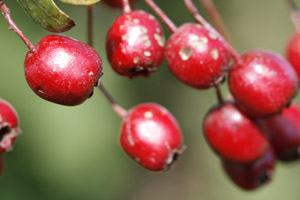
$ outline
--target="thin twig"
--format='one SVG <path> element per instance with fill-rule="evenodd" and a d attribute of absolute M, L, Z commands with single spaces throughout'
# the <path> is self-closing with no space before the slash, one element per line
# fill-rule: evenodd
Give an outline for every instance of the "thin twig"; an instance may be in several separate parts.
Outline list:
<path fill-rule="evenodd" d="M 191 14 L 192 14 L 196 21 L 197 21 L 201 24 L 207 29 L 218 36 L 219 38 L 220 39 L 231 54 L 236 63 L 241 63 L 241 59 L 239 55 L 225 39 L 221 34 L 217 31 L 202 17 L 198 11 L 198 10 L 193 3 L 192 0 L 184 0 L 186 6 Z"/>
<path fill-rule="evenodd" d="M 221 91 L 219 87 L 219 85 L 214 85 L 215 90 L 219 104 L 223 104 L 224 102 L 223 95 L 222 97 Z"/>
<path fill-rule="evenodd" d="M 123 118 L 126 116 L 127 112 L 124 108 L 119 105 L 109 93 L 104 87 L 102 83 L 101 84 L 99 80 L 97 87 L 101 92 L 111 104 L 115 112 L 122 118 Z M 88 44 L 93 47 L 93 42 L 94 44 L 93 37 L 93 6 L 91 5 L 92 6 L 88 6 L 88 15 L 87 20 L 88 18 L 87 26 L 88 24 L 87 31 L 88 31 L 87 36 Z"/>
<path fill-rule="evenodd" d="M 231 43 L 232 41 L 230 36 L 227 30 L 223 20 L 222 19 L 218 10 L 215 5 L 213 0 L 200 0 L 200 1 L 202 4 L 209 17 L 212 21 L 213 24 L 217 31 L 222 34 L 227 41 Z"/>
<path fill-rule="evenodd" d="M 124 13 L 128 13 L 131 12 L 131 8 L 130 5 L 129 0 L 122 0 L 123 4 L 123 11 Z"/>
<path fill-rule="evenodd" d="M 293 1 L 295 0 L 286 0 L 286 2 L 288 6 L 291 20 L 297 32 L 300 32 L 300 13 L 297 7 L 295 2 Z"/>
<path fill-rule="evenodd" d="M 149 6 L 160 18 L 163 22 L 168 28 L 171 33 L 172 33 L 176 32 L 177 28 L 177 27 L 163 11 L 152 1 L 154 0 L 145 0 L 145 1 Z"/>
<path fill-rule="evenodd" d="M 12 19 L 10 15 L 10 10 L 5 4 L 3 0 L 0 0 L 0 7 L 3 15 L 9 26 L 9 30 L 13 30 L 24 42 L 27 47 L 28 47 L 31 52 L 33 52 L 35 51 L 35 47 L 34 46 L 30 41 L 22 32 Z"/>

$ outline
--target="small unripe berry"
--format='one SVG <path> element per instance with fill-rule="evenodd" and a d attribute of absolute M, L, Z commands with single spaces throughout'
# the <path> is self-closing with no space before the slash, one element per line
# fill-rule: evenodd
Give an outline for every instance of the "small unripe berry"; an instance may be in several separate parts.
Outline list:
<path fill-rule="evenodd" d="M 117 18 L 112 25 L 107 35 L 106 42 L 106 47 L 108 59 L 114 71 L 121 75 L 131 78 L 139 76 L 149 77 L 149 75 L 157 70 L 163 60 L 164 54 L 164 47 L 165 41 L 162 28 L 157 20 L 150 14 L 140 10 L 136 10 L 126 13 L 124 13 Z"/>
<path fill-rule="evenodd" d="M 102 62 L 100 57 L 96 51 L 91 47 L 79 41 L 65 36 L 57 35 L 48 35 L 41 39 L 33 51 L 28 52 L 25 59 L 25 76 L 28 83 L 31 88 L 37 95 L 46 100 L 63 105 L 74 106 L 83 103 L 86 99 L 92 95 L 94 86 L 97 85 L 99 79 L 102 74 Z"/>
<path fill-rule="evenodd" d="M 123 123 L 121 127 L 121 132 L 120 139 L 121 145 L 125 152 L 138 163 L 149 170 L 159 171 L 168 169 L 177 157 L 182 151 L 182 137 L 180 129 L 174 117 L 166 109 L 159 105 L 151 103 L 147 103 L 136 106 L 130 110 L 123 120 Z"/>

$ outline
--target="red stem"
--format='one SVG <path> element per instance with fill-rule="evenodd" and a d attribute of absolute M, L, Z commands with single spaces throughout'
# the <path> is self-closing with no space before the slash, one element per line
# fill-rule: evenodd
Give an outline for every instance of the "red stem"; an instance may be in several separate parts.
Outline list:
<path fill-rule="evenodd" d="M 217 31 L 202 17 L 198 11 L 198 10 L 193 3 L 192 0 L 184 0 L 186 6 L 191 14 L 192 14 L 196 21 L 197 21 L 201 24 L 207 29 L 218 36 L 228 50 L 231 54 L 236 63 L 241 63 L 241 59 L 239 55 L 232 47 L 224 38 L 221 34 Z"/>
<path fill-rule="evenodd" d="M 119 105 L 115 100 L 104 87 L 102 83 L 99 82 L 97 86 L 98 88 L 105 97 L 111 104 L 114 110 L 122 119 L 126 116 L 127 112 L 124 108 Z M 93 6 L 88 6 L 87 25 L 88 25 L 87 30 L 87 36 L 88 44 L 93 47 L 93 10 Z"/>
<path fill-rule="evenodd" d="M 131 8 L 130 5 L 129 0 L 122 0 L 123 4 L 123 11 L 124 13 L 128 13 L 131 12 Z"/>
<path fill-rule="evenodd" d="M 227 41 L 231 42 L 231 40 L 230 36 L 222 19 L 218 10 L 215 5 L 213 0 L 200 0 L 200 1 L 202 4 L 209 17 L 212 21 L 212 22 L 216 28 L 216 30 L 220 33 L 225 37 Z"/>
<path fill-rule="evenodd" d="M 22 32 L 16 24 L 15 24 L 10 15 L 10 10 L 5 4 L 3 0 L 0 0 L 0 7 L 3 15 L 9 26 L 9 30 L 13 30 L 24 42 L 27 47 L 28 47 L 31 52 L 33 52 L 35 51 L 35 47 L 34 46 L 30 41 Z"/>
<path fill-rule="evenodd" d="M 291 20 L 294 26 L 294 27 L 299 34 L 300 30 L 300 13 L 294 1 L 295 0 L 286 0 L 286 2 L 288 6 Z"/>
<path fill-rule="evenodd" d="M 171 33 L 172 33 L 176 32 L 177 28 L 177 27 L 167 16 L 153 1 L 154 0 L 145 0 L 145 1 L 149 6 L 160 18 L 163 22 L 168 28 Z"/>

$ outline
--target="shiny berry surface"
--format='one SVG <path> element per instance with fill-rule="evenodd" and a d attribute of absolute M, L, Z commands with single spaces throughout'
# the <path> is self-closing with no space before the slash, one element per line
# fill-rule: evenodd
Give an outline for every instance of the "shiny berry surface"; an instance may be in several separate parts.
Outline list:
<path fill-rule="evenodd" d="M 272 149 L 269 149 L 260 159 L 254 162 L 245 164 L 246 163 L 238 163 L 224 160 L 222 161 L 223 165 L 223 167 L 226 173 L 235 184 L 243 189 L 248 190 L 252 190 L 264 185 L 268 183 L 272 180 L 274 173 L 275 169 L 276 159 L 275 155 Z"/>
<path fill-rule="evenodd" d="M 35 52 L 28 52 L 25 59 L 25 76 L 28 83 L 31 88 L 37 95 L 46 100 L 59 104 L 71 106 L 83 103 L 93 92 L 93 88 L 97 83 L 102 73 L 102 62 L 100 57 L 94 49 L 84 43 L 68 37 L 59 35 L 48 35 L 41 39 L 39 43 L 35 47 Z"/>
<path fill-rule="evenodd" d="M 270 139 L 271 144 L 276 154 L 277 158 L 283 161 L 292 161 L 300 159 L 300 107 L 294 103 L 287 108 L 285 108 L 281 114 L 271 118 L 263 120 L 264 123 L 267 129 L 267 134 Z"/>
<path fill-rule="evenodd" d="M 229 53 L 217 36 L 199 24 L 187 23 L 178 28 L 176 32 L 172 34 L 167 43 L 165 53 L 167 63 L 172 73 L 180 80 L 186 84 L 195 88 L 204 89 L 220 82 L 224 75 L 230 60 L 230 55 Z"/>
<path fill-rule="evenodd" d="M 158 69 L 163 59 L 164 53 L 164 47 L 165 41 L 162 28 L 156 19 L 150 14 L 140 10 L 136 10 L 121 15 L 114 21 L 107 35 L 106 42 L 106 47 L 108 59 L 114 71 L 121 75 L 131 78 L 139 76 L 147 77 Z"/>
<path fill-rule="evenodd" d="M 286 56 L 287 58 L 290 62 L 296 71 L 298 75 L 298 79 L 300 76 L 300 41 L 300 34 L 298 33 L 296 33 L 290 40 L 286 48 Z"/>
<path fill-rule="evenodd" d="M 206 116 L 203 122 L 203 130 L 206 138 L 211 147 L 221 156 L 228 160 L 238 162 L 251 162 L 257 159 L 263 155 L 266 150 L 268 146 L 268 142 L 261 131 L 251 119 L 242 112 L 232 103 L 228 103 L 216 107 L 211 110 Z"/>
<path fill-rule="evenodd" d="M 15 141 L 17 136 L 21 133 L 20 129 L 18 127 L 18 117 L 17 113 L 11 104 L 2 99 L 0 99 L 0 153 L 1 155 L 4 151 L 8 151 L 11 150 Z"/>
<path fill-rule="evenodd" d="M 138 163 L 149 170 L 157 171 L 166 170 L 173 162 L 182 151 L 182 135 L 178 124 L 172 114 L 160 105 L 149 103 L 141 104 L 131 109 L 123 120 L 121 128 L 120 142 L 122 147 L 127 154 Z"/>
<path fill-rule="evenodd" d="M 258 117 L 264 117 L 273 115 L 279 113 L 291 100 L 295 95 L 298 88 L 298 83 L 299 81 L 296 73 L 292 66 L 280 55 L 270 51 L 260 50 L 252 50 L 244 54 L 241 58 L 242 62 L 232 67 L 229 74 L 229 88 L 236 101 L 237 105 L 244 111 L 249 114 Z"/>
<path fill-rule="evenodd" d="M 106 3 L 106 4 L 111 6 L 115 8 L 122 8 L 123 6 L 123 0 L 104 0 L 102 1 Z M 137 0 L 129 0 L 130 5 L 131 4 Z"/>

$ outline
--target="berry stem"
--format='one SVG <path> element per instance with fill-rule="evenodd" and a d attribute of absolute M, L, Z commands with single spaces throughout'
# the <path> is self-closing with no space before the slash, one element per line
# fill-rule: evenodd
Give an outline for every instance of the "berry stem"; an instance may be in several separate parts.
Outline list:
<path fill-rule="evenodd" d="M 224 101 L 221 91 L 219 87 L 219 85 L 214 85 L 214 86 L 216 93 L 219 104 L 223 104 L 224 102 Z"/>
<path fill-rule="evenodd" d="M 149 6 L 159 17 L 167 27 L 171 33 L 172 33 L 176 32 L 177 28 L 177 27 L 163 11 L 157 6 L 153 0 L 145 0 L 146 4 L 150 5 Z"/>
<path fill-rule="evenodd" d="M 94 6 L 90 5 L 88 6 L 87 7 L 87 11 L 88 15 L 87 18 L 88 16 L 87 21 L 87 37 L 88 45 L 93 46 L 93 39 L 94 41 L 93 32 L 93 7 Z"/>
<path fill-rule="evenodd" d="M 109 93 L 104 87 L 102 83 L 99 82 L 97 86 L 101 92 L 111 104 L 115 112 L 122 118 L 123 118 L 126 116 L 127 112 L 124 108 L 119 105 Z M 93 32 L 93 6 L 91 5 L 87 7 L 87 13 L 88 11 L 87 18 L 87 39 L 88 43 L 92 48 L 93 46 L 94 41 Z"/>
<path fill-rule="evenodd" d="M 128 0 L 122 0 L 123 4 L 123 11 L 124 13 L 128 13 L 131 12 L 131 8 Z"/>
<path fill-rule="evenodd" d="M 214 3 L 214 0 L 200 0 L 200 1 L 208 15 L 215 27 L 218 32 L 225 37 L 227 41 L 231 42 L 232 41 L 230 36 L 227 30 L 223 20 L 222 19 L 219 12 Z"/>
<path fill-rule="evenodd" d="M 291 20 L 295 28 L 298 33 L 300 32 L 300 13 L 297 7 L 295 2 L 293 1 L 295 0 L 286 0 L 286 2 L 288 6 Z"/>
<path fill-rule="evenodd" d="M 192 0 L 184 0 L 186 6 L 191 14 L 192 14 L 196 21 L 197 21 L 201 24 L 207 29 L 218 36 L 219 38 L 220 39 L 231 54 L 236 63 L 241 63 L 241 59 L 239 55 L 232 47 L 224 38 L 219 32 L 215 29 L 202 17 L 198 11 L 198 10 L 194 4 L 193 4 Z"/>
<path fill-rule="evenodd" d="M 121 118 L 125 118 L 126 114 L 127 116 L 127 111 L 116 102 L 115 100 L 108 92 L 104 87 L 103 84 L 99 83 L 98 86 L 99 89 L 103 94 L 106 98 L 111 104 L 114 110 Z"/>
<path fill-rule="evenodd" d="M 0 0 L 0 7 L 3 15 L 9 26 L 9 30 L 13 30 L 24 42 L 27 47 L 28 47 L 31 52 L 33 52 L 35 51 L 35 47 L 34 46 L 30 41 L 22 32 L 12 19 L 10 15 L 10 10 L 6 5 L 3 0 Z"/>

